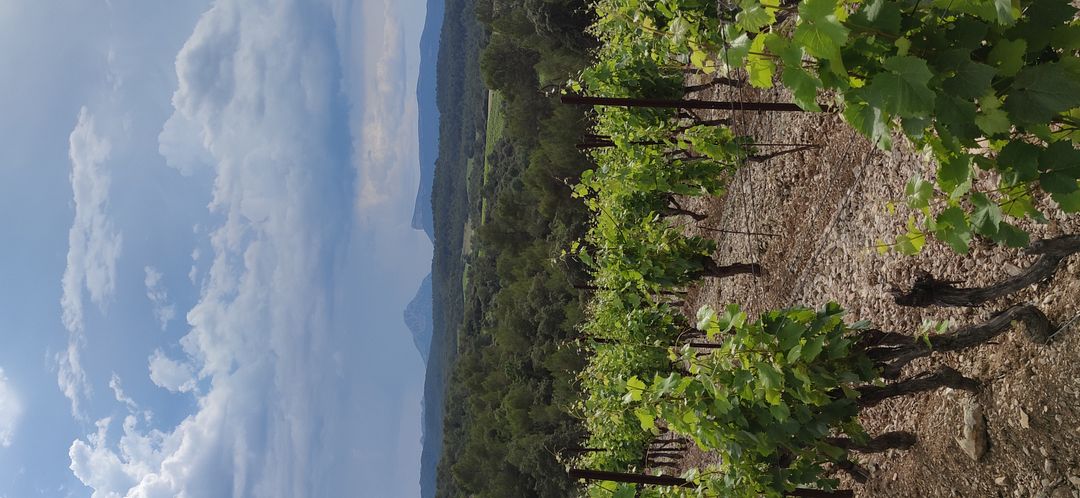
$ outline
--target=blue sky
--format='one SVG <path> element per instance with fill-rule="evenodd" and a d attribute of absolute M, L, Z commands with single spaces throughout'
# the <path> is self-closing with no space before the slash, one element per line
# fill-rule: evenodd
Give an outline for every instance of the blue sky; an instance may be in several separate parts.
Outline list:
<path fill-rule="evenodd" d="M 419 0 L 7 0 L 0 3 L 0 223 L 6 234 L 0 257 L 0 497 L 379 497 L 418 496 L 423 367 L 401 313 L 430 267 L 431 246 L 425 234 L 409 227 L 418 179 L 415 88 L 425 3 Z"/>

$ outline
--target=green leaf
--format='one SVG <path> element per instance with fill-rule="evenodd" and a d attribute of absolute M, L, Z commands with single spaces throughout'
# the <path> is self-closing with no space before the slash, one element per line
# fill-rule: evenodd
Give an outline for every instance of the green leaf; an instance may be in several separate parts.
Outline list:
<path fill-rule="evenodd" d="M 776 65 L 771 57 L 764 56 L 759 54 L 765 52 L 765 47 L 766 35 L 760 33 L 753 41 L 750 48 L 750 52 L 747 58 L 747 70 L 749 74 L 749 80 L 752 86 L 756 88 L 771 88 Z"/>
<path fill-rule="evenodd" d="M 1038 25 L 1046 27 L 1065 23 L 1073 19 L 1077 12 L 1076 8 L 1072 6 L 1070 0 L 1038 0 L 1030 2 L 1025 12 L 1025 18 Z"/>
<path fill-rule="evenodd" d="M 825 337 L 824 335 L 820 335 L 807 341 L 803 346 L 801 356 L 803 360 L 808 363 L 812 362 L 821 352 L 824 345 Z"/>
<path fill-rule="evenodd" d="M 633 412 L 638 419 L 642 430 L 651 433 L 656 429 L 655 422 L 655 416 L 650 413 L 646 408 L 636 408 Z"/>
<path fill-rule="evenodd" d="M 761 384 L 767 389 L 778 389 L 782 388 L 782 381 L 783 375 L 777 368 L 770 363 L 766 362 L 757 362 L 755 365 L 755 369 L 757 370 Z"/>
<path fill-rule="evenodd" d="M 987 21 L 995 22 L 1004 26 L 1013 25 L 1019 12 L 1013 8 L 1012 0 L 934 0 L 934 6 L 946 11 L 952 10 L 976 16 Z"/>
<path fill-rule="evenodd" d="M 737 32 L 734 29 L 730 30 L 726 39 L 729 40 L 727 47 L 719 52 L 719 56 L 726 67 L 732 69 L 742 67 L 745 59 L 749 52 L 751 40 L 745 32 Z"/>
<path fill-rule="evenodd" d="M 697 319 L 696 330 L 707 330 L 714 321 L 716 317 L 716 311 L 711 307 L 707 305 L 700 307 L 697 313 Z"/>
<path fill-rule="evenodd" d="M 869 85 L 859 91 L 867 103 L 876 108 L 882 109 L 889 114 L 901 117 L 927 117 L 934 109 L 934 94 L 927 85 L 933 75 L 925 60 L 912 56 L 895 56 L 885 60 L 883 67 L 889 71 L 875 74 Z"/>
<path fill-rule="evenodd" d="M 1012 76 L 1017 74 L 1024 65 L 1025 62 L 1024 57 L 1026 53 L 1027 43 L 1024 39 L 1013 40 L 1001 39 L 994 43 L 987 57 L 987 61 L 992 65 L 997 68 L 1000 73 L 1005 76 Z"/>
<path fill-rule="evenodd" d="M 991 82 L 997 71 L 996 69 L 988 65 L 969 60 L 956 67 L 955 75 L 943 82 L 942 87 L 945 91 L 965 99 L 972 99 L 980 97 L 990 88 Z"/>
<path fill-rule="evenodd" d="M 951 207 L 941 212 L 937 217 L 935 221 L 936 225 L 935 235 L 951 247 L 956 253 L 965 254 L 968 252 L 968 248 L 972 235 L 971 229 L 967 221 L 964 211 L 957 207 Z"/>
<path fill-rule="evenodd" d="M 1080 49 L 1080 24 L 1067 25 L 1061 26 L 1054 29 L 1051 36 L 1051 44 L 1058 49 L 1069 52 Z"/>
<path fill-rule="evenodd" d="M 1030 240 L 1029 234 L 1015 226 L 1003 221 L 999 226 L 998 232 L 990 237 L 995 241 L 1014 248 L 1025 247 L 1029 244 Z"/>
<path fill-rule="evenodd" d="M 783 63 L 781 67 L 781 81 L 791 92 L 797 105 L 807 111 L 820 112 L 820 108 L 816 101 L 818 89 L 822 86 L 821 81 L 815 76 L 802 68 L 803 52 L 801 48 L 790 43 L 786 38 L 770 32 L 765 38 L 765 46 L 770 52 L 779 56 Z"/>
<path fill-rule="evenodd" d="M 634 498 L 638 495 L 638 491 L 634 484 L 619 484 L 617 489 L 611 494 L 612 498 Z"/>
<path fill-rule="evenodd" d="M 975 140 L 982 135 L 976 123 L 976 107 L 974 103 L 947 94 L 937 96 L 936 103 L 937 122 L 956 138 L 967 145 L 974 145 Z"/>
<path fill-rule="evenodd" d="M 1059 63 L 1047 63 L 1025 68 L 1017 76 L 1004 103 L 1004 108 L 1017 124 L 1038 124 L 1047 123 L 1058 114 L 1080 105 L 1080 83 Z"/>
<path fill-rule="evenodd" d="M 892 143 L 892 138 L 887 116 L 881 109 L 872 107 L 864 102 L 855 100 L 849 100 L 843 111 L 844 120 L 855 129 L 868 138 L 878 147 L 883 150 L 890 150 Z"/>
<path fill-rule="evenodd" d="M 1025 185 L 1018 185 L 1010 188 L 1001 188 L 1005 196 L 1004 202 L 1001 205 L 1002 212 L 1007 215 L 1018 218 L 1022 218 L 1030 215 L 1037 216 L 1038 211 L 1035 209 L 1031 195 Z"/>
<path fill-rule="evenodd" d="M 929 206 L 929 200 L 933 193 L 933 183 L 923 180 L 921 177 L 917 176 L 907 182 L 905 189 L 905 193 L 908 206 L 914 209 L 921 209 Z"/>
<path fill-rule="evenodd" d="M 626 381 L 626 383 L 628 394 L 631 400 L 635 401 L 639 401 L 642 399 L 642 395 L 647 385 L 635 375 Z"/>
<path fill-rule="evenodd" d="M 740 10 L 736 16 L 735 23 L 735 27 L 740 30 L 752 33 L 758 32 L 763 28 L 773 24 L 776 20 L 773 10 L 764 8 L 761 3 L 755 0 L 743 0 L 739 2 Z"/>
<path fill-rule="evenodd" d="M 779 341 L 778 347 L 783 350 L 789 350 L 800 342 L 803 333 L 806 329 L 803 325 L 789 320 L 786 320 L 777 334 Z"/>
<path fill-rule="evenodd" d="M 857 11 L 848 19 L 847 24 L 857 31 L 880 32 L 898 36 L 900 30 L 902 13 L 899 6 L 895 2 L 886 0 L 873 0 L 862 3 Z"/>
<path fill-rule="evenodd" d="M 793 37 L 794 42 L 802 45 L 811 56 L 832 62 L 832 69 L 839 74 L 843 71 L 840 49 L 847 40 L 849 30 L 840 23 L 835 14 L 837 6 L 836 0 L 807 0 L 799 3 L 799 9 L 800 20 Z"/>
<path fill-rule="evenodd" d="M 972 17 L 959 17 L 953 23 L 952 29 L 949 30 L 948 37 L 951 41 L 950 46 L 961 49 L 968 53 L 981 47 L 982 43 L 986 36 L 989 26 L 987 23 Z"/>
<path fill-rule="evenodd" d="M 800 359 L 802 352 L 802 345 L 798 344 L 793 347 L 789 350 L 787 354 L 786 359 L 788 364 L 794 363 Z"/>
<path fill-rule="evenodd" d="M 702 69 L 706 68 L 709 58 L 707 53 L 701 50 L 693 50 L 690 56 L 690 60 L 691 64 L 697 68 Z"/>
<path fill-rule="evenodd" d="M 1038 167 L 1041 148 L 1035 145 L 1018 140 L 1013 140 L 1004 146 L 997 157 L 997 169 L 1002 172 L 1003 178 L 1008 184 L 1016 184 L 1033 181 L 1038 178 Z"/>
<path fill-rule="evenodd" d="M 678 375 L 673 372 L 666 377 L 655 376 L 651 389 L 654 394 L 662 396 L 671 392 L 680 384 L 680 379 Z"/>
<path fill-rule="evenodd" d="M 1039 183 L 1043 190 L 1052 194 L 1069 194 L 1078 190 L 1077 180 L 1069 175 L 1054 171 L 1048 171 L 1039 175 Z"/>
<path fill-rule="evenodd" d="M 1002 220 L 1002 213 L 998 204 L 990 199 L 986 195 L 976 192 L 971 195 L 971 200 L 974 208 L 971 214 L 971 223 L 977 233 L 989 236 L 997 233 L 1000 224 Z"/>
<path fill-rule="evenodd" d="M 782 402 L 770 406 L 769 409 L 770 413 L 775 417 L 777 421 L 782 422 L 786 421 L 790 416 L 790 410 L 787 405 Z"/>
<path fill-rule="evenodd" d="M 967 154 L 962 154 L 958 156 L 938 156 L 940 167 L 939 165 L 937 182 L 943 191 L 950 194 L 965 183 L 970 178 L 971 172 L 971 156 Z"/>
<path fill-rule="evenodd" d="M 1051 196 L 1054 201 L 1059 205 L 1059 207 L 1063 212 L 1070 213 L 1080 212 L 1080 190 L 1069 193 L 1052 193 Z"/>
<path fill-rule="evenodd" d="M 894 241 L 894 245 L 899 253 L 910 256 L 918 254 L 924 246 L 926 241 L 925 234 L 914 225 L 914 219 L 909 217 L 908 231 L 903 234 L 897 235 Z"/>
<path fill-rule="evenodd" d="M 1019 13 L 1018 9 L 1014 9 L 1012 0 L 994 0 L 994 6 L 998 24 L 1005 26 L 1011 25 L 1015 23 Z"/>
<path fill-rule="evenodd" d="M 976 125 L 988 136 L 1007 133 L 1011 130 L 1012 124 L 1006 112 L 1000 109 L 1002 103 L 1000 99 L 991 92 L 979 99 L 980 111 L 975 118 Z"/>
<path fill-rule="evenodd" d="M 1080 178 L 1080 151 L 1075 148 L 1072 142 L 1068 141 L 1058 141 L 1051 144 L 1040 153 L 1038 166 L 1040 170 L 1047 171 L 1051 171 L 1065 174 L 1073 178 Z"/>

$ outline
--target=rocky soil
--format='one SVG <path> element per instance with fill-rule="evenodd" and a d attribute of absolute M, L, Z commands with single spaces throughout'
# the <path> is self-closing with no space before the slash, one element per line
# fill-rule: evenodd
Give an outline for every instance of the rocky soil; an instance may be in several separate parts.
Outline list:
<path fill-rule="evenodd" d="M 891 241 L 903 228 L 909 214 L 903 200 L 904 185 L 913 176 L 934 177 L 936 167 L 898 135 L 892 151 L 877 150 L 833 114 L 736 112 L 732 114 L 736 133 L 753 136 L 758 142 L 817 142 L 823 147 L 774 159 L 742 169 L 724 197 L 687 199 L 688 208 L 709 214 L 708 220 L 687 224 L 686 231 L 718 240 L 720 263 L 759 262 L 767 274 L 708 281 L 690 293 L 686 311 L 692 315 L 702 305 L 720 306 L 736 301 L 751 313 L 796 305 L 819 306 L 833 299 L 848 309 L 851 320 L 868 319 L 881 329 L 915 335 L 924 320 L 950 321 L 954 328 L 983 321 L 1014 303 L 1035 303 L 1061 329 L 1049 344 L 1027 342 L 1017 325 L 997 341 L 962 353 L 935 354 L 906 367 L 904 377 L 944 363 L 982 381 L 983 389 L 976 395 L 947 389 L 891 400 L 864 411 L 860 419 L 870 435 L 897 430 L 911 431 L 919 437 L 913 449 L 859 457 L 871 475 L 867 484 L 854 483 L 841 474 L 844 486 L 865 497 L 1080 497 L 1080 326 L 1080 270 L 1080 255 L 1068 259 L 1053 279 L 979 308 L 904 308 L 893 303 L 889 290 L 894 284 L 905 288 L 919 269 L 969 287 L 994 282 L 1015 273 L 1033 260 L 1019 251 L 976 242 L 970 255 L 959 255 L 932 239 L 919 256 L 905 256 L 893 251 L 881 255 L 875 248 L 879 240 Z M 965 405 L 985 425 L 989 448 L 977 461 L 961 449 Z M 711 100 L 792 101 L 783 91 L 719 87 L 697 97 Z M 1022 223 L 1035 239 L 1080 232 L 1080 217 L 1056 215 L 1046 224 Z M 683 465 L 705 465 L 716 455 L 691 455 Z M 726 233 L 718 230 L 752 232 L 756 235 Z"/>

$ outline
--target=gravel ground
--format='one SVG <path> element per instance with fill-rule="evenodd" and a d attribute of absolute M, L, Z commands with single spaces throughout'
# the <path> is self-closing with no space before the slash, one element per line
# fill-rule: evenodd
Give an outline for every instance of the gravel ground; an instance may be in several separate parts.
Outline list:
<path fill-rule="evenodd" d="M 686 312 L 693 314 L 699 306 L 739 302 L 749 313 L 796 305 L 819 306 L 833 299 L 848 309 L 851 320 L 867 319 L 883 330 L 915 334 L 923 320 L 951 320 L 956 327 L 980 322 L 1013 303 L 1029 302 L 1038 305 L 1056 325 L 1080 315 L 1080 256 L 1067 260 L 1053 279 L 977 309 L 905 308 L 894 304 L 888 291 L 893 283 L 905 287 L 918 269 L 969 286 L 991 283 L 1029 264 L 1032 259 L 1018 251 L 977 243 L 969 255 L 958 255 L 937 241 L 929 241 L 920 255 L 880 254 L 874 249 L 876 239 L 891 241 L 902 229 L 908 213 L 903 203 L 904 184 L 915 174 L 933 178 L 934 166 L 897 135 L 893 151 L 878 151 L 835 115 L 816 113 L 774 113 L 734 112 L 736 132 L 754 137 L 757 142 L 817 143 L 823 147 L 748 166 L 735 177 L 727 196 L 685 200 L 689 208 L 710 214 L 707 220 L 687 226 L 687 231 L 718 240 L 720 263 L 759 262 L 767 274 L 706 281 L 689 294 Z M 905 368 L 904 377 L 945 363 L 984 383 L 978 395 L 945 389 L 888 401 L 863 412 L 860 419 L 870 435 L 904 429 L 918 435 L 918 443 L 911 449 L 859 457 L 871 474 L 868 483 L 858 484 L 839 476 L 858 496 L 875 497 L 1019 496 L 1080 497 L 1080 365 L 1076 360 L 1080 346 L 1080 320 L 1046 345 L 1029 343 L 1016 328 L 990 344 L 959 353 L 936 353 Z M 962 451 L 956 441 L 964 424 L 964 404 L 975 401 L 984 408 L 990 449 L 978 462 Z M 784 91 L 720 88 L 695 96 L 711 100 L 792 101 Z M 1021 224 L 1037 238 L 1080 232 L 1078 217 L 1055 216 L 1045 225 Z M 708 464 L 716 455 L 696 454 L 687 456 L 684 466 Z M 727 234 L 716 229 L 762 233 L 771 235 Z M 894 215 L 887 212 L 890 201 L 897 205 Z"/>

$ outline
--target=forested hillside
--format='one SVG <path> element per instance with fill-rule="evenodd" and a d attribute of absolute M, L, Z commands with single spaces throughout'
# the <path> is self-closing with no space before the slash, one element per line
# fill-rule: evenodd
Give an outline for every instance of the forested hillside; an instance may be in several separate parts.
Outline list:
<path fill-rule="evenodd" d="M 469 173 L 455 179 L 469 181 L 468 235 L 462 319 L 456 335 L 456 356 L 447 386 L 444 449 L 438 472 L 438 496 L 567 496 L 574 487 L 554 455 L 577 444 L 583 434 L 579 420 L 567 413 L 575 399 L 574 378 L 583 363 L 574 341 L 582 317 L 583 297 L 577 287 L 587 279 L 559 254 L 584 233 L 586 212 L 579 201 L 571 199 L 571 187 L 589 163 L 575 147 L 587 126 L 582 110 L 561 104 L 545 87 L 561 84 L 584 67 L 591 42 L 584 30 L 591 22 L 584 2 L 518 1 L 477 1 L 474 12 L 491 37 L 477 60 L 484 84 L 498 95 L 489 126 L 494 126 L 468 144 L 475 148 L 489 142 L 487 158 L 463 144 L 454 171 Z M 452 245 L 438 244 L 439 255 L 450 264 Z M 441 230 L 440 218 L 448 215 L 436 206 L 436 230 Z M 443 313 L 445 327 L 453 327 L 452 312 Z M 446 298 L 453 281 L 438 284 Z M 444 114 L 444 127 L 455 122 Z M 462 112 L 483 108 L 481 103 Z"/>
<path fill-rule="evenodd" d="M 462 319 L 462 275 L 464 267 L 461 251 L 467 216 L 466 168 L 469 158 L 482 154 L 486 109 L 486 91 L 479 76 L 479 52 L 485 46 L 488 37 L 485 29 L 475 20 L 473 2 L 469 0 L 446 0 L 436 67 L 437 87 L 436 101 L 440 115 L 438 153 L 434 174 L 431 201 L 434 230 L 434 250 L 432 266 L 433 321 L 433 335 L 426 375 L 424 399 L 424 436 L 421 466 L 421 494 L 425 497 L 435 496 L 436 470 L 443 443 L 443 410 L 446 380 L 455 354 L 456 334 Z"/>

